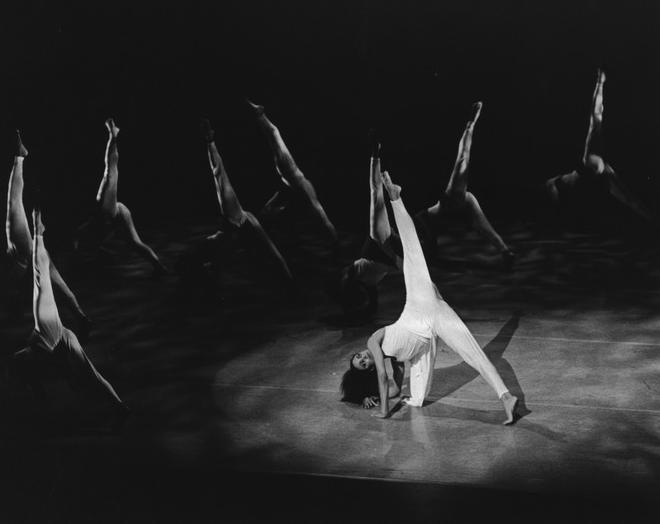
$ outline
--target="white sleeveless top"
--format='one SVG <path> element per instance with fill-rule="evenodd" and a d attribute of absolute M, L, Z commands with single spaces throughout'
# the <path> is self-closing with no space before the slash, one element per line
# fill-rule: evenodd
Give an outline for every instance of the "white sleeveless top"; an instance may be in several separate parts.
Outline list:
<path fill-rule="evenodd" d="M 395 323 L 385 327 L 385 331 L 382 346 L 382 350 L 384 354 L 390 357 L 394 357 L 397 361 L 402 362 L 411 360 L 422 353 L 429 350 L 435 342 L 435 337 L 431 327 L 424 317 L 408 313 L 405 311 Z"/>

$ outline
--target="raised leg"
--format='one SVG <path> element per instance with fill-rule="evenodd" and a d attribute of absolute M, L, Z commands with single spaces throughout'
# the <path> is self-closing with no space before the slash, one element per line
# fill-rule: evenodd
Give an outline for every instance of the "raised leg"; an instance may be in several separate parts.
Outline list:
<path fill-rule="evenodd" d="M 108 131 L 108 139 L 105 154 L 105 168 L 103 177 L 97 195 L 96 199 L 100 206 L 102 214 L 110 218 L 114 218 L 117 213 L 117 195 L 118 173 L 118 155 L 117 138 L 119 131 L 112 118 L 108 118 L 104 123 Z"/>
<path fill-rule="evenodd" d="M 23 203 L 23 190 L 24 186 L 23 171 L 23 164 L 28 152 L 21 140 L 20 134 L 17 130 L 17 148 L 14 159 L 13 167 L 9 178 L 7 202 L 6 227 L 6 234 L 8 251 L 11 256 L 24 263 L 29 263 L 32 252 L 32 236 L 30 232 L 28 222 Z"/>
<path fill-rule="evenodd" d="M 438 298 L 437 290 L 431 279 L 421 245 L 412 219 L 408 213 L 400 197 L 401 188 L 392 182 L 386 170 L 383 174 L 383 183 L 389 195 L 393 212 L 403 249 L 403 270 L 406 289 L 406 307 L 430 308 Z"/>
<path fill-rule="evenodd" d="M 478 102 L 473 105 L 473 116 L 471 120 L 467 122 L 466 127 L 460 140 L 457 155 L 452 173 L 445 192 L 449 197 L 457 199 L 463 199 L 467 190 L 468 180 L 468 172 L 474 127 L 479 117 L 483 105 L 482 102 Z"/>
<path fill-rule="evenodd" d="M 207 144 L 207 149 L 210 166 L 212 170 L 215 186 L 221 214 L 231 223 L 236 226 L 241 225 L 245 219 L 245 213 L 234 191 L 226 171 L 221 157 L 214 141 L 214 132 L 208 120 L 204 119 L 203 123 L 204 137 Z"/>
<path fill-rule="evenodd" d="M 602 174 L 605 168 L 605 163 L 603 159 L 602 143 L 602 125 L 604 105 L 603 102 L 603 88 L 606 77 L 604 71 L 598 70 L 597 80 L 593 95 L 592 104 L 589 127 L 585 142 L 585 146 L 582 160 L 585 167 L 596 174 Z"/>
<path fill-rule="evenodd" d="M 371 157 L 370 164 L 370 236 L 378 245 L 383 246 L 390 237 L 392 232 L 385 204 L 382 179 L 380 159 L 377 152 Z"/>
<path fill-rule="evenodd" d="M 264 107 L 247 101 L 252 108 L 257 118 L 257 122 L 267 138 L 274 160 L 275 165 L 278 172 L 284 183 L 288 185 L 294 180 L 302 176 L 302 175 L 282 137 L 279 130 L 268 118 L 265 114 Z"/>
<path fill-rule="evenodd" d="M 57 345 L 62 336 L 63 328 L 55 301 L 51 281 L 50 260 L 44 244 L 43 235 L 44 230 L 39 209 L 34 209 L 33 214 L 34 234 L 33 253 L 33 313 L 35 324 L 34 329 L 43 346 L 50 351 Z"/>
<path fill-rule="evenodd" d="M 278 129 L 266 116 L 263 107 L 249 102 L 254 111 L 260 126 L 266 135 L 274 157 L 276 168 L 285 185 L 293 186 L 300 190 L 301 194 L 314 214 L 319 219 L 333 241 L 337 240 L 336 229 L 328 217 L 318 198 L 313 185 L 303 174 L 296 164 L 283 139 Z"/>

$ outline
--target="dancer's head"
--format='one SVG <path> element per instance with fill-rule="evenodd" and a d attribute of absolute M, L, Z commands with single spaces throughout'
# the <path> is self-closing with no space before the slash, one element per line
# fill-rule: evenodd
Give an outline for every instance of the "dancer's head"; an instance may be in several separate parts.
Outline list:
<path fill-rule="evenodd" d="M 373 357 L 370 351 L 366 349 L 350 356 L 349 368 L 344 374 L 342 378 L 341 385 L 342 401 L 350 402 L 360 404 L 365 397 L 374 396 L 378 395 L 378 379 Z"/>

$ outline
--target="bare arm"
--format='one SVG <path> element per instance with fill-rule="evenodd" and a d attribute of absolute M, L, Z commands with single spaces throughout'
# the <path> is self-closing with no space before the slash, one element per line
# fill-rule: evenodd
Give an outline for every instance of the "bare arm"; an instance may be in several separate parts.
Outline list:
<path fill-rule="evenodd" d="M 384 335 L 384 328 L 381 328 L 371 335 L 367 342 L 367 346 L 373 355 L 378 377 L 378 382 L 380 401 L 380 417 L 383 418 L 387 417 L 389 413 L 389 405 L 388 401 L 389 397 L 388 391 L 389 387 L 387 374 L 385 366 L 384 357 L 381 346 Z"/>
<path fill-rule="evenodd" d="M 392 360 L 393 379 L 395 386 L 390 394 L 390 398 L 398 396 L 401 392 L 402 384 L 404 376 L 405 369 L 405 365 L 403 362 L 399 362 L 395 360 Z"/>

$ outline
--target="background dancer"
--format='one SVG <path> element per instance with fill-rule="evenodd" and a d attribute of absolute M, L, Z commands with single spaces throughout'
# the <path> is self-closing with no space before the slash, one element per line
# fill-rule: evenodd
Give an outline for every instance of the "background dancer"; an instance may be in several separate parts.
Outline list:
<path fill-rule="evenodd" d="M 367 342 L 367 349 L 357 353 L 351 357 L 350 366 L 343 379 L 344 399 L 354 399 L 355 395 L 349 388 L 357 389 L 358 377 L 363 376 L 373 384 L 374 368 L 380 407 L 379 417 L 389 417 L 389 386 L 384 358 L 393 359 L 394 378 L 399 384 L 402 373 L 401 363 L 410 361 L 410 399 L 405 401 L 408 405 L 420 407 L 431 388 L 436 351 L 436 338 L 440 338 L 482 376 L 495 391 L 502 403 L 506 415 L 505 424 L 513 423 L 517 398 L 510 393 L 496 370 L 465 325 L 452 309 L 443 299 L 431 279 L 414 225 L 400 197 L 401 188 L 391 182 L 388 173 L 383 172 L 383 181 L 390 198 L 393 212 L 402 243 L 404 254 L 403 270 L 406 289 L 406 302 L 403 312 L 396 322 L 374 332 Z M 369 386 L 363 386 L 360 391 L 367 391 Z"/>
<path fill-rule="evenodd" d="M 6 225 L 7 251 L 9 265 L 8 276 L 11 299 L 11 307 L 20 308 L 20 294 L 23 278 L 32 266 L 32 256 L 33 244 L 23 201 L 24 180 L 23 175 L 23 165 L 28 152 L 21 139 L 20 133 L 17 129 L 17 148 L 8 186 Z M 60 274 L 55 265 L 50 263 L 50 277 L 54 286 L 63 296 L 65 305 L 77 318 L 80 339 L 86 340 L 89 334 L 91 322 L 83 311 L 75 296 Z M 16 314 L 21 310 L 16 310 L 11 313 Z"/>
<path fill-rule="evenodd" d="M 122 203 L 117 201 L 118 167 L 118 156 L 117 137 L 120 130 L 111 117 L 104 122 L 109 134 L 105 155 L 105 171 L 96 198 L 98 204 L 97 215 L 92 220 L 81 227 L 78 235 L 87 237 L 91 234 L 95 237 L 94 241 L 99 245 L 114 231 L 119 231 L 125 238 L 130 247 L 153 265 L 155 275 L 167 274 L 167 270 L 153 250 L 141 240 L 135 227 L 130 210 Z"/>
<path fill-rule="evenodd" d="M 109 401 L 115 412 L 114 428 L 118 429 L 128 415 L 128 409 L 111 386 L 95 368 L 83 350 L 75 334 L 62 325 L 53 293 L 51 282 L 50 260 L 43 239 L 44 229 L 39 209 L 34 209 L 33 214 L 34 237 L 32 254 L 33 276 L 33 311 L 35 326 L 29 341 L 29 346 L 14 354 L 14 363 L 19 376 L 29 384 L 37 394 L 44 395 L 39 376 L 42 366 L 53 366 L 64 376 L 72 387 L 90 392 L 102 400 Z"/>
<path fill-rule="evenodd" d="M 243 209 L 232 186 L 214 140 L 214 131 L 207 119 L 202 119 L 202 131 L 207 147 L 209 162 L 212 172 L 222 220 L 246 245 L 250 249 L 273 261 L 278 268 L 280 273 L 287 282 L 291 283 L 293 278 L 288 265 L 279 251 L 265 231 L 256 217 L 250 212 Z M 221 230 L 207 238 L 208 241 L 222 242 L 227 232 Z"/>
<path fill-rule="evenodd" d="M 470 157 L 474 127 L 480 115 L 483 106 L 483 102 L 478 102 L 473 105 L 474 113 L 471 120 L 467 122 L 464 132 L 460 140 L 456 160 L 448 183 L 435 205 L 415 215 L 415 221 L 423 227 L 423 232 L 428 243 L 435 245 L 435 235 L 439 222 L 449 217 L 467 221 L 479 232 L 481 236 L 497 249 L 502 258 L 505 268 L 510 268 L 513 263 L 514 254 L 490 223 L 481 208 L 477 199 L 471 192 L 467 191 Z"/>
<path fill-rule="evenodd" d="M 260 127 L 267 137 L 274 159 L 275 166 L 284 187 L 276 192 L 266 204 L 261 212 L 262 215 L 269 218 L 275 216 L 285 209 L 292 198 L 302 198 L 306 204 L 322 224 L 334 244 L 337 240 L 336 229 L 328 217 L 317 196 L 313 185 L 304 175 L 297 165 L 287 147 L 277 127 L 265 115 L 264 107 L 248 101 L 256 116 Z"/>
<path fill-rule="evenodd" d="M 343 268 L 341 272 L 339 284 L 339 301 L 346 315 L 352 318 L 366 318 L 377 310 L 377 286 L 387 275 L 398 272 L 402 269 L 403 253 L 400 239 L 397 233 L 392 230 L 386 210 L 382 184 L 380 153 L 380 145 L 372 136 L 372 150 L 370 162 L 370 206 L 369 235 L 362 246 L 360 257 Z"/>
<path fill-rule="evenodd" d="M 592 99 L 590 121 L 581 162 L 578 168 L 566 174 L 557 176 L 547 180 L 545 184 L 545 189 L 552 203 L 563 205 L 573 201 L 581 208 L 586 201 L 592 202 L 598 197 L 602 198 L 609 194 L 642 218 L 658 226 L 658 218 L 626 185 L 616 173 L 610 164 L 605 161 L 603 156 L 604 152 L 602 129 L 604 105 L 603 100 L 603 89 L 606 78 L 605 72 L 599 69 Z"/>

